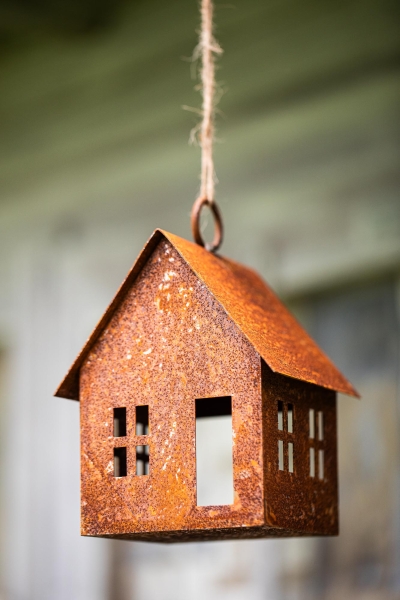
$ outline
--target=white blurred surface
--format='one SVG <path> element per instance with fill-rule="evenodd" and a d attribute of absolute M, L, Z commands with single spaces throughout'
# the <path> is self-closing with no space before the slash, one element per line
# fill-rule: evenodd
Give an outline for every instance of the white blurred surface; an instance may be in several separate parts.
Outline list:
<path fill-rule="evenodd" d="M 233 504 L 234 495 L 233 488 L 232 415 L 196 418 L 196 466 L 197 506 L 224 505 Z"/>

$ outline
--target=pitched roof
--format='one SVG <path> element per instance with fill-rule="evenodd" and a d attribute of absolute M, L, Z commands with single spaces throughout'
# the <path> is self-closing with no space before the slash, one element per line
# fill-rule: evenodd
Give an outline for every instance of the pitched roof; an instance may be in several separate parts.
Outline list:
<path fill-rule="evenodd" d="M 211 253 L 199 246 L 163 230 L 156 230 L 150 238 L 109 306 L 85 344 L 69 371 L 55 393 L 59 397 L 79 400 L 79 370 L 89 352 L 99 337 L 157 245 L 162 238 L 169 241 L 198 278 L 205 284 L 210 292 L 221 305 L 263 359 L 274 372 L 357 397 L 358 393 L 310 337 L 275 294 L 255 271 L 233 261 Z"/>

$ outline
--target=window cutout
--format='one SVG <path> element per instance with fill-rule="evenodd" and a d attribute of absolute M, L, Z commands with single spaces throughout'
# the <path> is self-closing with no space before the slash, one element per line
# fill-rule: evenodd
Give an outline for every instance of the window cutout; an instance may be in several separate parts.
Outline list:
<path fill-rule="evenodd" d="M 140 446 L 136 446 L 136 476 L 149 475 L 149 445 L 142 445 Z"/>
<path fill-rule="evenodd" d="M 310 477 L 315 477 L 315 451 L 313 447 L 311 447 L 310 450 Z"/>
<path fill-rule="evenodd" d="M 284 469 L 284 444 L 282 440 L 279 440 L 278 443 L 278 454 L 279 470 L 283 471 Z"/>
<path fill-rule="evenodd" d="M 114 477 L 125 477 L 127 474 L 127 451 L 126 447 L 119 447 L 114 449 Z"/>
<path fill-rule="evenodd" d="M 114 408 L 113 413 L 113 433 L 114 437 L 126 437 L 126 408 Z"/>
<path fill-rule="evenodd" d="M 292 404 L 288 404 L 287 423 L 287 429 L 289 433 L 293 433 L 293 406 Z"/>
<path fill-rule="evenodd" d="M 309 412 L 309 435 L 310 439 L 314 439 L 315 437 L 315 420 L 314 409 L 310 409 Z"/>
<path fill-rule="evenodd" d="M 288 445 L 288 469 L 290 473 L 293 473 L 294 471 L 294 451 L 293 443 L 289 442 Z"/>
<path fill-rule="evenodd" d="M 324 450 L 319 450 L 318 455 L 319 461 L 318 459 L 319 467 L 319 479 L 322 480 L 324 479 Z"/>
<path fill-rule="evenodd" d="M 318 411 L 318 439 L 319 441 L 323 441 L 324 437 L 324 430 L 323 417 L 323 413 L 322 411 Z"/>
<path fill-rule="evenodd" d="M 196 468 L 197 506 L 226 505 L 233 504 L 234 489 L 233 480 L 232 426 L 232 397 L 216 397 L 214 398 L 196 399 L 195 403 L 196 425 Z"/>
<path fill-rule="evenodd" d="M 136 426 L 135 431 L 136 435 L 149 435 L 149 405 L 141 405 L 136 407 Z"/>
<path fill-rule="evenodd" d="M 278 401 L 278 430 L 283 430 L 283 403 L 282 401 Z"/>

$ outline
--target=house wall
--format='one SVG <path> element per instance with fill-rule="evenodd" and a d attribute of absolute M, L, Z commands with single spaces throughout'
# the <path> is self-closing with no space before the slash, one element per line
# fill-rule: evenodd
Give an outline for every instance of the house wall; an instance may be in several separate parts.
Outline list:
<path fill-rule="evenodd" d="M 338 533 L 337 447 L 336 392 L 275 374 L 263 362 L 262 369 L 262 385 L 264 418 L 265 470 L 265 496 L 266 518 L 269 525 L 293 530 L 299 534 L 334 535 Z M 278 440 L 284 441 L 284 468 L 280 471 L 278 457 Z M 323 440 L 319 440 L 319 433 L 317 425 L 317 412 L 323 412 Z M 293 433 L 288 433 L 288 404 L 293 405 Z M 319 449 L 324 451 L 324 475 L 322 481 L 319 476 Z M 278 429 L 278 401 L 283 403 L 283 431 Z M 310 476 L 310 447 L 315 451 L 315 477 Z M 288 451 L 288 443 L 293 443 L 293 473 L 289 472 Z M 310 440 L 309 409 L 314 409 L 314 438 Z"/>
<path fill-rule="evenodd" d="M 201 282 L 190 270 L 168 241 L 160 242 L 84 363 L 80 377 L 82 448 L 82 532 L 86 535 L 136 535 L 144 537 L 170 538 L 158 532 L 202 529 L 240 527 L 243 537 L 249 527 L 263 524 L 263 474 L 261 402 L 261 369 L 259 356 Z M 195 398 L 232 396 L 234 493 L 234 505 L 206 507 L 196 507 Z M 135 435 L 133 419 L 136 405 L 149 405 L 150 433 L 146 439 Z M 150 453 L 150 476 L 135 476 L 135 447 L 148 442 Z M 113 453 L 116 446 L 126 446 L 128 457 L 128 472 L 126 477 L 115 478 L 113 470 Z M 113 438 L 113 407 L 127 407 L 127 438 Z"/>

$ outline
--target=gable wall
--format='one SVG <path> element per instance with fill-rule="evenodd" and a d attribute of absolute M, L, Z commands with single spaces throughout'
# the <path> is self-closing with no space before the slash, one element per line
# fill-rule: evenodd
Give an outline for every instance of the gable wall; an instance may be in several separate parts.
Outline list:
<path fill-rule="evenodd" d="M 266 520 L 270 526 L 291 529 L 300 533 L 334 535 L 338 533 L 337 447 L 336 400 L 336 393 L 320 387 L 288 378 L 274 373 L 263 363 L 262 367 L 263 395 L 265 490 Z M 318 428 L 315 422 L 314 440 L 310 440 L 309 409 L 314 409 L 315 420 L 318 410 L 323 412 L 323 441 L 318 440 Z M 278 447 L 279 439 L 284 442 L 284 470 L 279 470 Z M 324 478 L 320 481 L 318 466 L 318 450 L 324 451 Z M 288 403 L 293 405 L 293 433 L 288 432 L 287 419 Z M 278 430 L 278 404 L 280 400 L 284 406 L 283 431 Z M 293 474 L 288 471 L 288 443 L 293 443 Z M 315 449 L 315 476 L 310 478 L 310 446 Z"/>
<path fill-rule="evenodd" d="M 263 519 L 263 509 L 260 359 L 248 342 L 203 285 L 194 275 L 168 242 L 162 240 L 87 359 L 81 371 L 82 483 L 82 529 L 84 534 L 92 535 L 171 530 L 260 524 Z M 234 505 L 216 508 L 196 507 L 195 452 L 195 399 L 199 398 L 232 395 L 233 415 Z M 148 404 L 150 415 L 150 476 L 135 477 L 135 446 L 144 440 L 134 436 L 133 422 L 134 408 L 138 404 Z M 114 438 L 112 428 L 112 409 L 119 406 L 127 407 L 127 438 Z M 121 478 L 113 477 L 113 450 L 114 446 L 127 446 L 128 476 Z"/>

